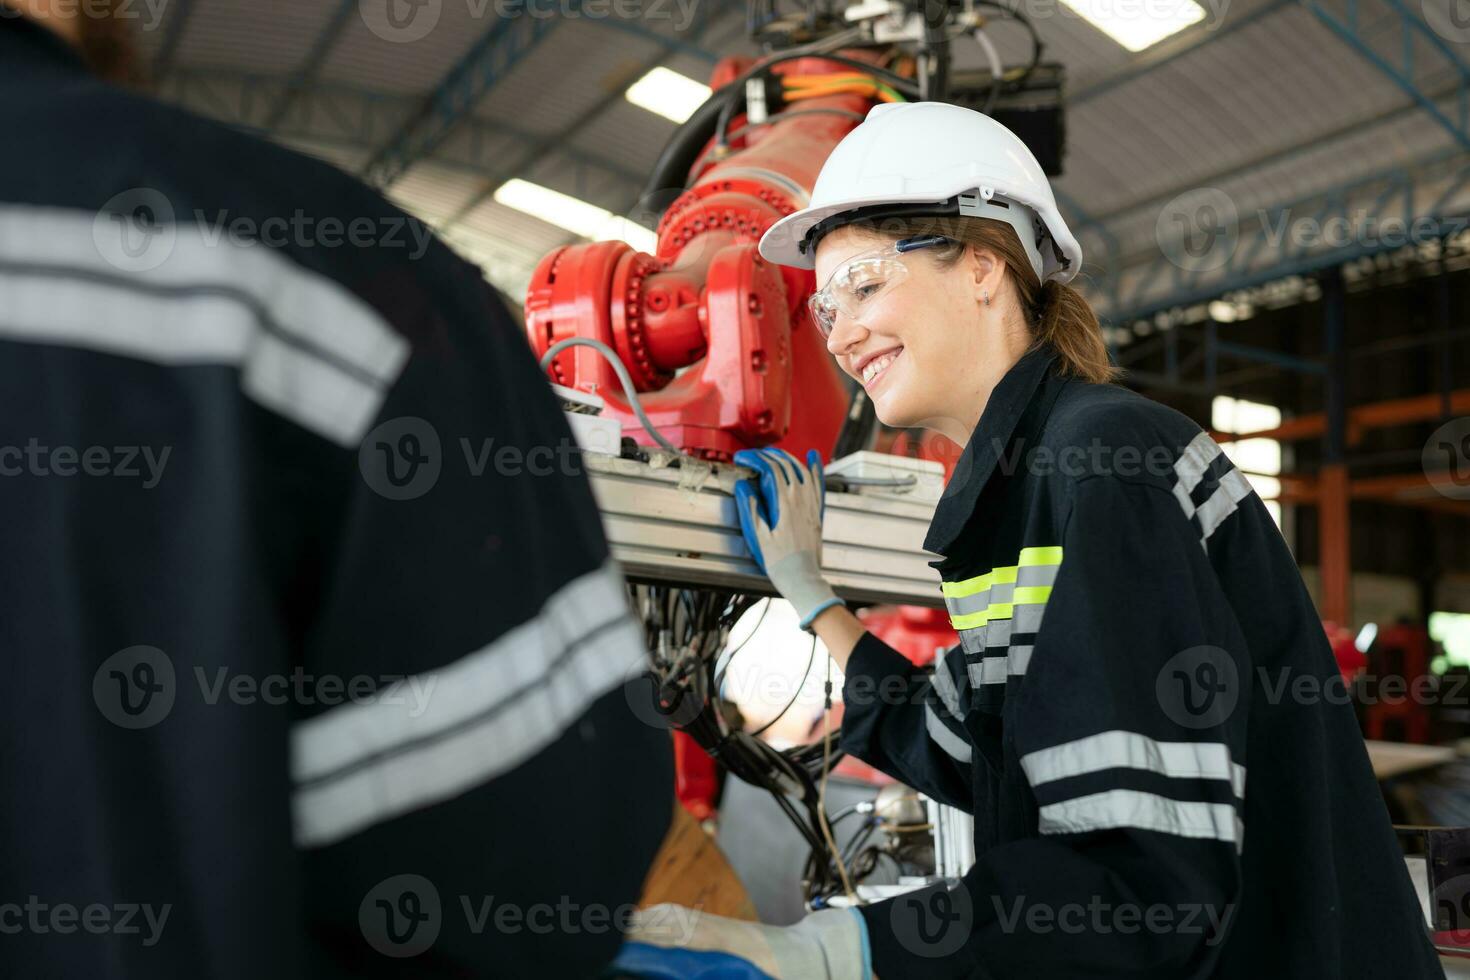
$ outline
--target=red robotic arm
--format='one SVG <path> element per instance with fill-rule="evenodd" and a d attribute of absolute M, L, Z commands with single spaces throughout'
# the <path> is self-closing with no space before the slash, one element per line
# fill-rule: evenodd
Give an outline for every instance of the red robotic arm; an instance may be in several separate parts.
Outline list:
<path fill-rule="evenodd" d="M 842 112 L 780 112 L 740 133 L 747 116 L 734 115 L 727 153 L 715 153 L 713 137 L 694 165 L 685 188 L 659 222 L 657 255 L 638 252 L 622 241 L 567 245 L 545 256 L 535 271 L 525 304 L 527 332 L 539 356 L 556 342 L 572 337 L 594 338 L 610 345 L 627 365 L 651 422 L 673 443 L 694 456 L 728 461 L 738 449 L 780 444 L 801 455 L 812 446 L 829 455 L 848 406 L 840 374 L 809 319 L 805 303 L 814 286 L 812 272 L 774 265 L 759 257 L 756 246 L 763 232 L 778 219 L 804 206 L 825 158 L 875 101 L 860 90 L 803 98 L 799 109 L 836 109 Z M 646 445 L 655 444 L 634 418 L 611 366 L 591 347 L 573 347 L 556 356 L 549 371 L 554 382 L 600 395 L 607 403 L 604 414 L 622 421 L 624 435 Z M 787 78 L 844 69 L 837 63 L 814 56 L 774 65 L 772 72 Z M 717 64 L 710 81 L 715 90 L 736 79 L 753 64 L 753 59 L 730 57 Z M 848 57 L 871 58 L 870 52 L 847 51 Z"/>

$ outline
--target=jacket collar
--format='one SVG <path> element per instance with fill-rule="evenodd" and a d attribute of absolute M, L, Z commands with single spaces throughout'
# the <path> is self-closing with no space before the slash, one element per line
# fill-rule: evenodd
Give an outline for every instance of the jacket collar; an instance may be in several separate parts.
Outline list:
<path fill-rule="evenodd" d="M 959 458 L 930 524 L 923 546 L 926 551 L 944 555 L 967 523 L 1000 458 L 1043 382 L 1051 376 L 1056 353 L 1044 345 L 1028 351 L 1013 365 L 996 386 L 968 443 Z"/>
<path fill-rule="evenodd" d="M 22 15 L 18 11 L 0 4 L 0 67 L 8 68 L 15 65 L 40 66 L 56 70 L 86 73 L 86 65 L 80 54 L 65 40 L 49 29 Z"/>

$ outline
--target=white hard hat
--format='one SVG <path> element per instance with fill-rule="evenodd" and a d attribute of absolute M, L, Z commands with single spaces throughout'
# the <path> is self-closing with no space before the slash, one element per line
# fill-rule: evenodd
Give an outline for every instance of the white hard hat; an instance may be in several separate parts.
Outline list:
<path fill-rule="evenodd" d="M 1041 280 L 1071 281 L 1081 266 L 1081 250 L 1058 211 L 1050 184 L 1033 154 L 1013 132 L 986 115 L 951 103 L 925 102 L 879 104 L 837 145 L 820 170 L 808 207 L 786 216 L 771 226 L 761 238 L 758 252 L 770 262 L 808 269 L 814 268 L 816 242 L 832 228 L 857 220 L 899 216 L 963 215 L 997 219 L 1013 225 Z"/>

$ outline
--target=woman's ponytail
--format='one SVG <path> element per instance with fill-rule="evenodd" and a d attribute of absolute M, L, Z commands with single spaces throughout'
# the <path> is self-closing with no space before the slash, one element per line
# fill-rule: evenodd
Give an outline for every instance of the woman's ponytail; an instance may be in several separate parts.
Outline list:
<path fill-rule="evenodd" d="M 1040 287 L 1033 330 L 1037 343 L 1051 347 L 1059 356 L 1064 372 L 1094 383 L 1104 383 L 1114 381 L 1119 371 L 1110 362 L 1097 316 L 1078 291 L 1067 285 L 1053 280 L 1045 283 Z"/>

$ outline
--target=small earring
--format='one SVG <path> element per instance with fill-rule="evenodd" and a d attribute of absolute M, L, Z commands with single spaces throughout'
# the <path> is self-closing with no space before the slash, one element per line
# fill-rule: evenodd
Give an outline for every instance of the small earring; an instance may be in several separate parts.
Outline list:
<path fill-rule="evenodd" d="M 984 305 L 988 307 L 990 304 L 990 299 L 989 294 L 987 289 L 983 293 L 983 299 Z"/>

